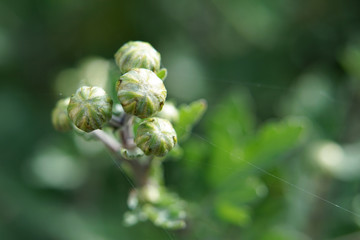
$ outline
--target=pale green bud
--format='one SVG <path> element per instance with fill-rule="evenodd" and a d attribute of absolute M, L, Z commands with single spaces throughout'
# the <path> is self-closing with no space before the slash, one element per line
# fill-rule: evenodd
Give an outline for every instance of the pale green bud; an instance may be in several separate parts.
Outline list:
<path fill-rule="evenodd" d="M 150 117 L 155 114 L 161 110 L 164 104 L 167 94 L 167 92 L 162 80 L 156 76 L 156 74 L 151 71 L 146 69 L 138 68 L 139 69 L 134 69 L 125 74 L 121 76 L 118 82 L 116 87 L 118 99 L 122 105 L 125 112 L 136 116 L 140 118 L 145 118 Z"/>
<path fill-rule="evenodd" d="M 122 46 L 115 54 L 115 59 L 116 63 L 119 67 L 122 74 L 126 73 L 134 68 L 143 68 L 148 69 L 156 73 L 160 68 L 160 63 L 161 59 L 160 55 L 150 44 L 146 42 L 136 41 L 130 41 Z"/>
<path fill-rule="evenodd" d="M 59 131 L 67 131 L 71 129 L 71 121 L 68 116 L 67 108 L 70 101 L 70 98 L 64 98 L 66 99 L 61 99 L 57 102 L 56 107 L 53 109 L 52 114 L 52 123 L 55 129 Z"/>
<path fill-rule="evenodd" d="M 177 138 L 176 133 L 173 127 L 169 121 L 165 119 L 155 117 L 153 118 L 149 118 L 144 120 L 139 126 L 136 133 L 135 142 L 140 149 L 147 155 L 164 156 L 174 147 L 177 142 Z"/>
<path fill-rule="evenodd" d="M 77 127 L 82 130 L 86 132 L 90 132 L 96 129 L 100 129 L 107 122 L 111 119 L 112 113 L 112 100 L 101 87 L 93 87 L 83 86 L 77 90 L 75 94 L 70 98 L 70 102 L 68 108 L 68 115 L 75 125 Z"/>
<path fill-rule="evenodd" d="M 166 102 L 163 107 L 162 110 L 155 116 L 169 120 L 171 122 L 177 122 L 179 118 L 179 112 L 178 110 L 173 103 L 169 102 Z"/>

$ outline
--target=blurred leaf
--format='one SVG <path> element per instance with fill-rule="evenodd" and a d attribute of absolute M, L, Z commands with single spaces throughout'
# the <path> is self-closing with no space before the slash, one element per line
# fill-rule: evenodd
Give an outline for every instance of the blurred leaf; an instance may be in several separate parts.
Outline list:
<path fill-rule="evenodd" d="M 208 171 L 209 179 L 212 184 L 216 185 L 220 182 L 219 179 L 225 179 L 229 174 L 229 170 L 237 169 L 238 165 L 238 157 L 242 154 L 243 146 L 246 142 L 253 138 L 253 135 L 255 123 L 255 118 L 252 112 L 252 100 L 248 92 L 240 89 L 236 94 L 232 94 L 220 103 L 213 113 L 212 113 L 207 122 L 208 133 L 212 147 L 211 148 L 211 166 Z"/>
<path fill-rule="evenodd" d="M 167 69 L 165 68 L 160 69 L 157 73 L 156 73 L 158 77 L 164 81 L 166 79 L 167 75 Z"/>
<path fill-rule="evenodd" d="M 236 146 L 230 153 L 220 148 L 214 148 L 214 154 L 211 161 L 213 162 L 209 177 L 212 183 L 219 188 L 241 181 L 249 175 L 258 175 L 263 174 L 268 168 L 273 167 L 298 143 L 302 136 L 305 128 L 304 123 L 300 121 L 288 119 L 280 122 L 267 123 L 261 128 L 253 139 L 246 144 L 240 149 Z"/>
<path fill-rule="evenodd" d="M 267 168 L 274 165 L 278 163 L 282 156 L 284 156 L 290 150 L 295 147 L 300 140 L 304 133 L 305 127 L 305 123 L 300 119 L 288 119 L 280 122 L 274 122 L 265 124 L 260 130 L 257 134 L 254 140 L 250 142 L 245 146 L 243 156 L 239 163 L 239 168 L 242 168 L 244 170 L 260 170 L 256 168 Z M 257 165 L 255 169 L 253 165 Z M 260 174 L 262 172 L 256 171 Z"/>
<path fill-rule="evenodd" d="M 249 214 L 250 209 L 248 207 L 244 206 L 235 205 L 234 202 L 230 202 L 225 199 L 222 200 L 224 201 L 221 201 L 217 202 L 216 207 L 216 212 L 219 217 L 228 222 L 239 226 L 243 226 L 248 225 L 251 221 L 250 212 Z"/>
<path fill-rule="evenodd" d="M 360 46 L 359 42 L 356 43 L 348 44 L 344 49 L 340 57 L 340 62 L 347 72 L 351 76 L 355 77 L 359 85 L 360 75 Z"/>
<path fill-rule="evenodd" d="M 179 118 L 178 122 L 174 125 L 177 135 L 179 142 L 185 140 L 190 134 L 192 128 L 194 124 L 196 124 L 200 119 L 204 113 L 207 107 L 207 104 L 205 100 L 199 100 L 187 105 L 183 105 L 179 107 Z"/>
<path fill-rule="evenodd" d="M 252 99 L 248 91 L 241 89 L 229 94 L 229 95 L 225 100 L 221 101 L 214 111 L 212 113 L 207 122 L 207 128 L 212 142 L 218 146 L 227 150 L 229 150 L 236 146 L 240 146 L 245 143 L 248 139 L 252 137 L 255 128 L 256 120 L 253 111 L 253 104 Z"/>
<path fill-rule="evenodd" d="M 238 177 L 242 178 L 249 174 L 261 173 L 258 168 L 265 169 L 276 164 L 288 151 L 296 145 L 303 134 L 306 124 L 305 120 L 299 119 L 290 119 L 278 122 L 265 123 L 257 133 L 253 133 L 254 123 L 254 118 L 248 105 L 250 101 L 247 95 L 244 92 L 242 95 L 232 96 L 221 104 L 218 111 L 214 113 L 213 119 L 208 126 L 212 146 L 211 165 L 208 173 L 210 182 L 215 185 L 219 185 L 228 178 L 228 182 L 235 181 Z"/>
<path fill-rule="evenodd" d="M 257 132 L 254 132 L 255 121 L 251 108 L 251 99 L 245 90 L 240 94 L 232 95 L 219 105 L 218 109 L 213 113 L 212 118 L 208 123 L 208 127 L 211 139 L 211 164 L 208 172 L 209 180 L 212 186 L 216 191 L 216 195 L 214 203 L 217 216 L 224 221 L 240 226 L 244 226 L 250 222 L 252 217 L 250 213 L 249 206 L 265 196 L 268 192 L 267 188 L 256 176 L 261 175 L 269 168 L 275 166 L 291 149 L 295 147 L 303 135 L 306 125 L 306 121 L 302 119 L 287 119 L 282 121 L 265 123 Z"/>
<path fill-rule="evenodd" d="M 310 238 L 303 234 L 297 231 L 290 226 L 282 225 L 284 226 L 277 226 L 264 233 L 262 238 L 260 239 L 263 240 L 310 240 Z"/>
<path fill-rule="evenodd" d="M 241 226 L 248 224 L 251 220 L 250 209 L 247 205 L 259 199 L 267 194 L 267 187 L 257 178 L 251 177 L 243 179 L 237 179 L 237 181 L 222 185 L 222 187 L 217 189 L 217 192 L 215 200 L 215 206 L 217 215 L 223 220 L 230 223 Z"/>
<path fill-rule="evenodd" d="M 238 1 L 232 0 L 221 1 L 217 0 L 212 1 L 219 11 L 223 16 L 245 40 L 253 44 L 263 46 L 270 46 L 274 43 L 284 26 L 284 22 L 282 19 L 283 14 L 277 5 L 276 1 L 248 0 Z"/>
<path fill-rule="evenodd" d="M 327 137 L 336 137 L 340 134 L 344 127 L 342 123 L 347 116 L 348 105 L 347 101 L 343 101 L 340 88 L 335 89 L 333 81 L 335 77 L 321 68 L 316 68 L 303 74 L 299 77 L 298 81 L 280 103 L 280 111 L 283 116 L 293 115 L 300 116 L 305 116 L 314 122 L 317 132 L 326 136 Z"/>
<path fill-rule="evenodd" d="M 108 94 L 109 94 L 113 101 L 114 105 L 114 107 L 116 103 L 120 104 L 119 100 L 117 96 L 116 85 L 116 83 L 119 79 L 121 75 L 120 71 L 116 64 L 112 61 L 110 61 L 110 65 L 109 67 L 107 84 L 105 89 Z"/>
<path fill-rule="evenodd" d="M 320 70 L 308 72 L 300 76 L 298 81 L 292 90 L 281 103 L 281 108 L 285 115 L 289 114 L 298 115 L 303 115 L 314 118 L 318 116 L 324 112 L 329 106 L 333 106 L 332 99 L 334 95 L 331 82 L 328 75 Z"/>
<path fill-rule="evenodd" d="M 217 198 L 222 199 L 226 199 L 227 201 L 236 203 L 240 205 L 244 204 L 248 204 L 253 202 L 261 198 L 265 197 L 268 191 L 266 185 L 258 178 L 250 176 L 252 177 L 245 177 L 236 181 L 232 182 L 228 182 L 217 189 Z"/>

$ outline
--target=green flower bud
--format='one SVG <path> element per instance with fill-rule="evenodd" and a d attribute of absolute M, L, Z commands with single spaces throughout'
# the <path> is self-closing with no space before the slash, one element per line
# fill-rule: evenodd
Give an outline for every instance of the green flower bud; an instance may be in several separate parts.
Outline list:
<path fill-rule="evenodd" d="M 150 117 L 155 114 L 161 110 L 164 104 L 166 98 L 167 92 L 162 80 L 156 76 L 157 75 L 148 69 L 134 69 L 125 74 L 121 76 L 118 82 L 116 87 L 117 93 L 119 100 L 122 105 L 125 112 L 136 116 L 141 118 L 145 118 Z"/>
<path fill-rule="evenodd" d="M 77 90 L 75 94 L 70 98 L 70 102 L 68 108 L 68 115 L 75 125 L 77 127 L 82 130 L 86 132 L 90 132 L 96 129 L 100 129 L 105 123 L 111 119 L 112 113 L 112 100 L 101 87 L 93 87 L 83 86 Z"/>
<path fill-rule="evenodd" d="M 168 120 L 154 117 L 154 118 L 145 119 L 139 126 L 136 133 L 135 142 L 140 149 L 147 155 L 161 156 L 165 156 L 176 144 L 177 140 L 176 132 L 171 124 Z"/>
<path fill-rule="evenodd" d="M 138 41 L 130 41 L 124 45 L 116 52 L 115 57 L 116 64 L 118 65 L 122 74 L 126 73 L 134 68 L 144 68 L 156 72 L 160 69 L 160 63 L 161 59 L 160 55 L 149 43 Z"/>
<path fill-rule="evenodd" d="M 141 158 L 144 154 L 139 148 L 135 148 L 133 149 L 122 149 L 121 152 L 122 157 L 129 160 L 137 159 Z"/>
<path fill-rule="evenodd" d="M 70 101 L 70 98 L 66 98 L 58 101 L 55 108 L 53 109 L 52 114 L 52 123 L 55 129 L 59 131 L 67 131 L 71 129 L 71 121 L 68 116 L 67 108 Z"/>

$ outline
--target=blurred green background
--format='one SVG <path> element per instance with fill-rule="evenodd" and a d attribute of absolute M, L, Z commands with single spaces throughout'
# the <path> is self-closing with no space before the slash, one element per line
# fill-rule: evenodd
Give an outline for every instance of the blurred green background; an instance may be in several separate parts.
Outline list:
<path fill-rule="evenodd" d="M 106 240 L 119 239 L 262 239 L 266 240 L 293 239 L 328 239 L 345 240 L 360 239 L 360 113 L 358 109 L 360 99 L 360 2 L 355 0 L 307 0 L 301 1 L 267 0 L 186 0 L 180 1 L 158 0 L 149 1 L 81 0 L 1 0 L 0 5 L 0 107 L 2 111 L 0 123 L 1 158 L 0 173 L 0 239 Z M 184 154 L 180 160 L 165 162 L 165 177 L 167 186 L 187 202 L 188 220 L 186 230 L 169 231 L 154 227 L 151 223 L 143 223 L 130 227 L 123 226 L 123 213 L 127 210 L 126 201 L 131 185 L 100 144 L 86 141 L 70 133 L 66 134 L 57 133 L 51 126 L 50 114 L 56 100 L 72 93 L 72 79 L 80 74 L 95 74 L 90 71 L 104 63 L 101 59 L 111 59 L 118 48 L 129 40 L 149 41 L 162 55 L 162 62 L 169 72 L 166 82 L 168 97 L 179 104 L 205 97 L 209 104 L 208 110 L 189 140 L 183 144 Z M 329 204 L 327 200 L 339 205 L 347 210 Z"/>

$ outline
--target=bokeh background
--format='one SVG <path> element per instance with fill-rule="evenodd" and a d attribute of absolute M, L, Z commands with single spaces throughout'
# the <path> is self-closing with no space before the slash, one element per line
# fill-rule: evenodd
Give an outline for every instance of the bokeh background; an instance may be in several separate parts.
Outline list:
<path fill-rule="evenodd" d="M 1 0 L 0 5 L 0 144 L 1 148 L 0 183 L 0 239 L 76 240 L 149 239 L 253 239 L 276 240 L 330 239 L 345 240 L 360 239 L 360 114 L 358 110 L 360 99 L 360 2 L 355 0 L 291 0 L 197 0 L 168 1 L 82 0 Z M 208 110 L 188 141 L 183 144 L 184 153 L 180 160 L 165 162 L 165 177 L 167 186 L 187 202 L 188 228 L 176 231 L 162 230 L 147 222 L 130 227 L 123 226 L 123 213 L 127 210 L 126 199 L 132 185 L 99 143 L 86 141 L 70 133 L 57 133 L 51 126 L 50 113 L 57 100 L 71 93 L 73 80 L 79 74 L 97 74 L 91 71 L 105 65 L 103 59 L 111 59 L 118 48 L 129 40 L 149 41 L 162 55 L 162 62 L 169 72 L 166 83 L 169 98 L 179 104 L 202 98 L 208 100 Z"/>

